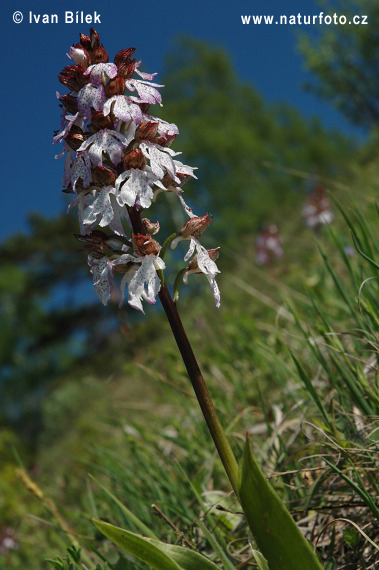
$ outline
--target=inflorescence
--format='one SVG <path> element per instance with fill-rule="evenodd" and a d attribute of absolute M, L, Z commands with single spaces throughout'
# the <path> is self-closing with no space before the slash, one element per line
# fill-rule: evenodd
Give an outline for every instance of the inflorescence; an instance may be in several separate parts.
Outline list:
<path fill-rule="evenodd" d="M 118 51 L 112 64 L 96 30 L 90 29 L 90 36 L 80 34 L 80 42 L 71 47 L 68 56 L 74 63 L 64 68 L 58 76 L 59 81 L 70 90 L 69 94 L 57 94 L 63 110 L 60 130 L 54 136 L 53 143 L 63 142 L 63 152 L 58 157 L 66 156 L 63 179 L 64 192 L 76 195 L 68 208 L 78 207 L 80 233 L 77 237 L 84 245 L 97 294 L 104 305 L 115 295 L 122 306 L 126 286 L 128 291 L 128 304 L 143 312 L 142 300 L 154 304 L 163 282 L 164 254 L 169 243 L 174 248 L 180 240 L 190 240 L 190 246 L 183 260 L 189 265 L 178 274 L 185 283 L 191 273 L 204 273 L 210 283 L 217 307 L 220 305 L 220 296 L 215 277 L 219 271 L 215 262 L 219 254 L 219 248 L 206 250 L 198 240 L 213 219 L 210 215 L 196 216 L 183 199 L 182 188 L 186 181 L 195 177 L 194 168 L 186 165 L 175 158 L 180 154 L 170 148 L 179 131 L 178 127 L 150 114 L 150 106 L 162 102 L 158 88 L 163 86 L 153 82 L 155 75 L 140 71 L 141 61 L 132 58 L 135 48 Z M 159 222 L 152 222 L 144 215 L 162 192 L 170 192 L 176 194 L 188 218 L 182 229 L 168 238 L 162 247 L 152 236 L 157 234 L 160 228 Z M 117 295 L 114 282 L 116 274 L 120 274 L 120 287 Z M 107 233 L 100 228 L 108 228 Z"/>

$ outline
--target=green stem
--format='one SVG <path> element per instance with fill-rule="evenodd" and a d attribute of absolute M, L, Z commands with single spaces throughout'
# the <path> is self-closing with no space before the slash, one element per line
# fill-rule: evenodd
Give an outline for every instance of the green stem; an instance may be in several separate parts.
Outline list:
<path fill-rule="evenodd" d="M 159 256 L 163 259 L 165 255 L 168 246 L 178 235 L 178 233 L 173 233 L 167 238 L 163 244 L 162 248 L 161 248 Z"/>
<path fill-rule="evenodd" d="M 188 269 L 184 268 L 183 269 L 179 271 L 174 282 L 174 289 L 173 300 L 176 304 L 179 299 L 179 293 L 180 285 L 182 281 L 183 277 L 187 270 Z"/>
<path fill-rule="evenodd" d="M 205 383 L 198 364 L 180 318 L 177 308 L 171 297 L 166 285 L 163 285 L 158 295 L 165 311 L 188 374 L 192 384 L 201 409 L 211 435 L 230 482 L 237 496 L 238 496 L 238 465 L 232 450 L 222 427 L 215 408 Z"/>

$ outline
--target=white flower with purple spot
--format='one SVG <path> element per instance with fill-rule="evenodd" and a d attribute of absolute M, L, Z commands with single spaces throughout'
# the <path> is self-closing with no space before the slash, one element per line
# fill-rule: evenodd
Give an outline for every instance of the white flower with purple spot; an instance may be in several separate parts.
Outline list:
<path fill-rule="evenodd" d="M 79 149 L 76 153 L 75 160 L 69 172 L 65 172 L 65 181 L 69 180 L 66 185 L 71 184 L 73 191 L 76 192 L 76 185 L 81 178 L 82 184 L 84 188 L 88 188 L 92 180 L 91 165 L 90 159 L 86 152 L 80 152 Z"/>
<path fill-rule="evenodd" d="M 89 66 L 84 73 L 84 75 L 90 75 L 90 82 L 94 85 L 98 86 L 104 83 L 107 78 L 112 79 L 117 76 L 118 70 L 117 66 L 113 63 L 101 63 Z"/>
<path fill-rule="evenodd" d="M 121 293 L 123 294 L 126 284 L 128 284 L 128 303 L 134 308 L 144 313 L 142 302 L 144 300 L 151 304 L 155 304 L 157 295 L 161 286 L 161 282 L 156 271 L 165 269 L 165 264 L 163 260 L 157 256 L 152 254 L 141 257 L 135 257 L 125 254 L 113 263 L 126 263 L 127 257 L 136 262 L 141 263 L 140 267 L 130 279 L 130 273 L 126 273 L 121 283 Z"/>
<path fill-rule="evenodd" d="M 83 212 L 83 225 L 92 228 L 98 225 L 101 227 L 109 226 L 112 231 L 118 235 L 125 236 L 122 220 L 125 219 L 130 226 L 129 216 L 126 209 L 121 207 L 118 203 L 115 197 L 115 188 L 112 186 L 105 186 L 99 192 L 93 191 L 92 196 L 93 201 L 90 202 L 85 208 Z"/>
<path fill-rule="evenodd" d="M 175 135 L 179 134 L 179 130 L 175 123 L 169 123 L 160 118 L 154 117 L 146 113 L 144 113 L 141 119 L 145 122 L 149 122 L 158 123 L 158 134 L 164 138 L 168 138 Z"/>
<path fill-rule="evenodd" d="M 106 306 L 110 299 L 113 286 L 112 273 L 112 262 L 105 257 L 98 259 L 88 256 L 88 263 L 90 267 L 90 270 L 93 276 L 93 282 L 95 290 L 101 301 Z"/>
<path fill-rule="evenodd" d="M 158 84 L 154 83 L 150 83 L 142 80 L 131 79 L 126 81 L 126 87 L 131 91 L 137 90 L 139 98 L 132 96 L 131 95 L 130 99 L 139 103 L 144 103 L 153 104 L 157 103 L 162 104 L 162 98 L 160 92 L 154 87 L 163 87 L 163 85 Z"/>
<path fill-rule="evenodd" d="M 154 174 L 161 179 L 165 175 L 165 171 L 167 171 L 171 178 L 179 184 L 180 184 L 180 179 L 176 177 L 176 172 L 174 163 L 172 157 L 182 153 L 180 152 L 174 152 L 171 148 L 158 145 L 149 141 L 145 141 L 140 144 L 140 148 L 145 157 L 149 159 L 151 168 Z"/>
<path fill-rule="evenodd" d="M 184 258 L 186 262 L 190 259 L 196 250 L 196 259 L 195 261 L 196 269 L 194 270 L 189 269 L 184 276 L 183 280 L 187 283 L 188 276 L 191 272 L 195 273 L 199 273 L 199 271 L 205 275 L 211 287 L 212 293 L 214 297 L 216 307 L 220 308 L 220 292 L 215 279 L 216 275 L 220 272 L 215 262 L 211 259 L 207 250 L 195 238 L 191 238 L 190 246 L 188 251 Z"/>
<path fill-rule="evenodd" d="M 78 109 L 80 113 L 85 119 L 89 119 L 91 116 L 91 110 L 92 106 L 96 111 L 102 111 L 106 99 L 103 85 L 96 86 L 91 84 L 87 84 L 79 91 L 78 96 Z"/>
<path fill-rule="evenodd" d="M 115 95 L 106 101 L 103 107 L 103 115 L 108 116 L 112 108 L 113 115 L 122 121 L 127 122 L 133 121 L 136 125 L 142 122 L 142 112 L 139 106 L 129 99 L 123 95 Z"/>
<path fill-rule="evenodd" d="M 150 207 L 154 196 L 152 186 L 156 185 L 161 187 L 164 191 L 165 188 L 157 176 L 147 167 L 143 170 L 137 169 L 130 169 L 122 173 L 116 180 L 115 185 L 117 193 L 116 195 L 118 203 L 122 206 L 126 205 L 131 207 L 137 205 L 146 208 Z"/>
<path fill-rule="evenodd" d="M 89 157 L 91 162 L 94 166 L 102 166 L 103 162 L 103 154 L 107 154 L 114 165 L 118 165 L 121 160 L 123 151 L 126 147 L 128 143 L 124 135 L 116 131 L 104 129 L 97 132 L 86 140 L 82 144 L 78 150 L 80 152 L 87 151 Z"/>
<path fill-rule="evenodd" d="M 53 145 L 57 143 L 58 141 L 60 142 L 67 137 L 73 125 L 78 118 L 79 117 L 79 113 L 74 114 L 76 115 L 65 115 L 65 118 L 67 122 L 66 124 L 58 134 L 54 136 L 53 141 Z"/>

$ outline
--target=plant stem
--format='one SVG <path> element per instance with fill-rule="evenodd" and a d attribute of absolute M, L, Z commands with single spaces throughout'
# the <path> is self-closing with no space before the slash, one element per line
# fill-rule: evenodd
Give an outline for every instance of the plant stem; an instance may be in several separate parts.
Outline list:
<path fill-rule="evenodd" d="M 162 282 L 158 295 L 164 309 L 183 360 L 207 425 L 234 492 L 238 495 L 238 465 L 234 455 L 221 424 L 194 354 L 175 304 L 166 285 Z M 140 212 L 134 207 L 128 209 L 134 233 L 143 233 L 144 229 L 141 219 Z M 175 234 L 167 240 L 167 246 L 175 235 Z"/>
<path fill-rule="evenodd" d="M 166 286 L 163 284 L 158 295 L 164 309 L 191 382 L 204 417 L 230 482 L 237 496 L 238 496 L 238 465 L 232 450 L 224 432 L 212 400 L 207 388 L 192 348 L 187 336 L 175 304 Z"/>

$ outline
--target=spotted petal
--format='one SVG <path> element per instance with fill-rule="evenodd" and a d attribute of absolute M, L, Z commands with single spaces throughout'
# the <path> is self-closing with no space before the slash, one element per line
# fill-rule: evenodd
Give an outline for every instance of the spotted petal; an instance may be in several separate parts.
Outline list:
<path fill-rule="evenodd" d="M 162 99 L 161 94 L 154 87 L 163 87 L 163 85 L 153 83 L 149 83 L 139 80 L 131 79 L 126 82 L 126 87 L 131 91 L 137 90 L 139 98 L 131 97 L 131 99 L 139 103 L 146 103 L 153 104 L 157 103 L 162 104 Z"/>
<path fill-rule="evenodd" d="M 136 203 L 144 208 L 150 207 L 153 197 L 152 185 L 156 184 L 162 186 L 163 186 L 157 177 L 146 169 L 142 170 L 136 169 L 131 169 L 122 173 L 117 179 L 115 184 L 117 192 L 117 200 L 121 207 L 126 204 L 131 207 L 135 205 Z"/>
<path fill-rule="evenodd" d="M 81 144 L 78 152 L 87 150 L 91 163 L 95 166 L 102 166 L 103 154 L 107 153 L 109 156 L 113 164 L 116 165 L 121 161 L 123 149 L 127 146 L 127 141 L 124 136 L 116 131 L 104 129 L 97 132 Z"/>
<path fill-rule="evenodd" d="M 160 180 L 165 175 L 165 171 L 167 171 L 171 178 L 175 180 L 179 185 L 181 180 L 176 177 L 176 175 L 174 163 L 172 157 L 182 153 L 176 152 L 167 147 L 163 147 L 157 144 L 146 141 L 140 144 L 140 148 L 143 153 L 150 161 L 150 165 L 152 170 Z"/>
<path fill-rule="evenodd" d="M 78 109 L 80 113 L 85 119 L 89 119 L 91 116 L 91 106 L 97 111 L 102 111 L 106 99 L 104 91 L 103 85 L 95 86 L 91 84 L 87 84 L 79 91 L 78 96 Z"/>
<path fill-rule="evenodd" d="M 113 63 L 100 63 L 93 65 L 89 66 L 87 70 L 84 73 L 84 75 L 90 75 L 90 80 L 92 84 L 97 86 L 102 84 L 104 75 L 105 76 L 112 79 L 117 76 L 118 70 L 117 66 Z"/>
<path fill-rule="evenodd" d="M 103 115 L 109 115 L 111 108 L 113 102 L 114 104 L 113 109 L 113 113 L 116 117 L 125 122 L 130 122 L 128 121 L 133 120 L 135 124 L 139 124 L 142 120 L 143 115 L 142 114 L 140 107 L 123 95 L 115 95 L 106 101 L 103 108 Z"/>
<path fill-rule="evenodd" d="M 82 179 L 83 187 L 88 188 L 90 184 L 92 179 L 91 168 L 91 164 L 89 156 L 85 153 L 80 153 L 79 150 L 76 154 L 76 157 L 70 173 L 70 180 L 73 190 L 76 191 L 76 185 L 79 179 Z"/>
<path fill-rule="evenodd" d="M 95 290 L 101 301 L 105 305 L 107 304 L 111 296 L 111 292 L 113 287 L 112 278 L 112 266 L 110 261 L 106 257 L 99 259 L 95 259 L 89 256 L 88 261 L 90 266 L 90 270 L 93 276 L 93 282 Z"/>
<path fill-rule="evenodd" d="M 144 257 L 140 267 L 133 277 L 128 286 L 128 303 L 134 308 L 143 312 L 142 299 L 146 300 L 148 303 L 153 304 L 157 301 L 155 298 L 160 289 L 161 283 L 156 271 L 154 264 L 157 256 L 149 255 Z M 146 284 L 147 290 L 144 288 Z"/>

